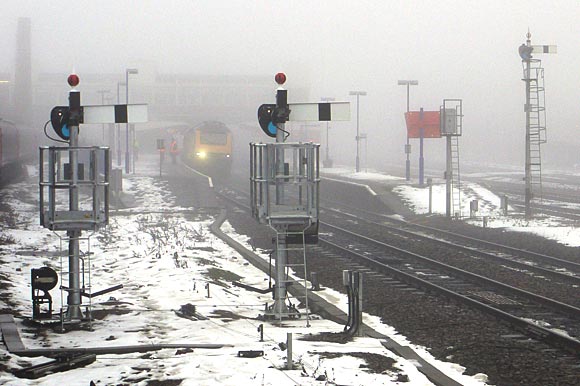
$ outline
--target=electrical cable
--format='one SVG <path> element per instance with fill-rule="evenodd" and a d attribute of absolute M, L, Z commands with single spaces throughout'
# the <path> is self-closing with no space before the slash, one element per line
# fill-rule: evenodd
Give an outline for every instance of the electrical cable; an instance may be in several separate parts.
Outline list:
<path fill-rule="evenodd" d="M 269 284 L 268 288 L 271 289 L 272 287 L 272 256 L 275 251 L 276 250 L 272 250 L 269 254 Z"/>
<path fill-rule="evenodd" d="M 290 136 L 290 132 L 286 130 L 281 128 L 280 126 L 276 125 L 278 130 L 281 130 L 285 135 L 283 139 L 283 141 L 284 143 L 289 136 Z"/>
<path fill-rule="evenodd" d="M 67 141 L 51 137 L 47 132 L 47 128 L 48 124 L 52 121 L 48 120 L 45 124 L 43 130 L 46 137 L 54 141 L 62 143 L 69 143 L 69 141 Z"/>
<path fill-rule="evenodd" d="M 353 322 L 352 321 L 353 308 L 352 301 L 352 291 L 350 287 L 351 286 L 347 287 L 348 312 L 347 321 L 346 325 L 344 327 L 344 331 L 347 332 L 349 331 L 351 327 Z"/>

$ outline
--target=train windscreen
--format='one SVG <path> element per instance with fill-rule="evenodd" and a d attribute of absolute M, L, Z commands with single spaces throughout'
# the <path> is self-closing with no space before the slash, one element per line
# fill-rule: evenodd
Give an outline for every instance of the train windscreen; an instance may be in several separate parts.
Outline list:
<path fill-rule="evenodd" d="M 227 134 L 225 133 L 211 133 L 201 132 L 200 135 L 200 140 L 201 144 L 208 145 L 223 145 L 227 144 Z"/>

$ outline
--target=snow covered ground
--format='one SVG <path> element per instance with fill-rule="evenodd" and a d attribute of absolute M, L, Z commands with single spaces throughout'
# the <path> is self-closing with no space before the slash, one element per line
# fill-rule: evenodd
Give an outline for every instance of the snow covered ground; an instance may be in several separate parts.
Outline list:
<path fill-rule="evenodd" d="M 91 331 L 76 331 L 60 334 L 48 330 L 38 334 L 17 320 L 20 333 L 26 348 L 113 346 L 159 343 L 213 343 L 227 345 L 223 348 L 186 350 L 166 349 L 145 354 L 99 355 L 94 363 L 82 368 L 54 374 L 35 380 L 19 379 L 5 370 L 46 362 L 48 358 L 18 358 L 0 347 L 0 385 L 88 385 L 92 380 L 97 385 L 131 384 L 145 386 L 151 380 L 166 381 L 168 385 L 401 385 L 428 385 L 432 384 L 416 369 L 415 364 L 388 351 L 376 339 L 358 338 L 346 344 L 299 340 L 304 335 L 342 331 L 344 327 L 314 316 L 308 328 L 304 319 L 288 321 L 279 327 L 256 319 L 272 296 L 249 292 L 231 285 L 233 279 L 263 289 L 267 284 L 267 276 L 250 265 L 236 252 L 209 231 L 213 217 L 206 214 L 185 218 L 194 208 L 177 208 L 165 183 L 156 178 L 158 170 L 153 162 L 139 165 L 139 174 L 124 179 L 124 190 L 137 198 L 138 206 L 111 217 L 110 226 L 81 242 L 81 250 L 92 253 L 86 257 L 87 281 L 93 292 L 122 283 L 124 288 L 93 300 L 94 319 Z M 1 309 L 25 315 L 32 315 L 30 292 L 30 269 L 49 266 L 61 272 L 61 252 L 68 247 L 62 235 L 51 232 L 39 226 L 36 179 L 32 179 L 1 191 L 3 199 L 14 211 L 9 217 L 15 222 L 11 226 L 0 225 L 0 261 L 2 268 L 0 279 L 5 296 L 12 304 L 0 301 Z M 463 368 L 455 364 L 436 361 L 425 348 L 414 346 L 392 328 L 383 324 L 376 318 L 365 315 L 365 322 L 400 343 L 411 346 L 432 364 L 463 385 L 484 385 L 485 375 L 470 377 L 462 375 Z M 392 359 L 393 367 L 377 373 L 366 369 L 359 353 L 375 353 L 387 363 Z M 192 320 L 178 316 L 175 311 L 190 303 L 208 320 Z M 289 332 L 293 334 L 293 355 L 295 370 L 285 370 L 287 351 L 282 348 Z M 346 311 L 347 301 L 344 295 L 327 289 L 319 294 Z M 240 350 L 263 350 L 264 355 L 257 358 L 238 357 Z M 55 302 L 54 309 L 58 312 L 65 298 L 56 289 L 51 292 Z M 240 242 L 248 244 L 244 236 L 237 235 L 226 222 L 222 229 Z M 264 342 L 259 341 L 258 326 L 264 322 Z"/>
<path fill-rule="evenodd" d="M 580 228 L 570 224 L 570 220 L 549 216 L 538 217 L 530 220 L 524 219 L 522 215 L 517 213 L 510 206 L 507 216 L 503 214 L 500 205 L 501 199 L 492 192 L 476 183 L 462 182 L 461 198 L 462 216 L 468 219 L 464 221 L 474 225 L 483 226 L 483 217 L 486 217 L 486 226 L 496 228 L 503 228 L 509 231 L 533 233 L 549 239 L 555 240 L 565 245 L 573 247 L 580 246 Z M 356 173 L 350 168 L 323 169 L 324 173 L 354 180 L 359 184 L 368 181 L 396 185 L 393 190 L 406 204 L 412 210 L 418 214 L 427 214 L 429 209 L 429 187 L 422 188 L 406 183 L 404 179 L 374 172 Z M 440 215 L 445 213 L 445 183 L 441 181 L 434 181 L 432 188 L 432 213 Z M 478 208 L 477 217 L 469 220 L 469 209 L 471 200 L 478 200 Z"/>

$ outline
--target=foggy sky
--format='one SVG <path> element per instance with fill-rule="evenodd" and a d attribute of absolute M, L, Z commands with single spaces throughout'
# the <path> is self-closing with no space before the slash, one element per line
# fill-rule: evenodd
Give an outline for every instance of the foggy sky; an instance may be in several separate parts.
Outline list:
<path fill-rule="evenodd" d="M 289 99 L 292 103 L 292 88 L 309 84 L 312 98 L 327 96 L 355 102 L 348 94 L 350 90 L 365 90 L 369 94 L 360 100 L 360 128 L 369 135 L 369 157 L 379 162 L 382 156 L 398 162 L 404 158 L 405 129 L 402 112 L 406 109 L 406 88 L 397 85 L 397 79 L 417 79 L 420 85 L 411 87 L 411 110 L 437 110 L 445 98 L 462 98 L 464 105 L 464 135 L 462 139 L 462 159 L 494 157 L 523 163 L 525 123 L 522 66 L 517 50 L 529 28 L 532 34 L 532 44 L 557 44 L 558 54 L 541 56 L 545 70 L 548 141 L 544 157 L 557 155 L 559 143 L 579 145 L 580 113 L 580 5 L 577 0 L 539 1 L 477 1 L 473 0 L 405 1 L 316 1 L 310 0 L 272 1 L 102 0 L 50 1 L 2 0 L 0 73 L 14 73 L 17 17 L 30 17 L 32 22 L 33 73 L 50 72 L 66 73 L 74 69 L 79 74 L 103 72 L 123 74 L 125 69 L 143 61 L 154 63 L 159 73 L 228 74 L 274 74 L 279 71 L 287 72 Z M 335 135 L 347 144 L 344 151 L 354 151 L 354 124 L 356 107 L 352 104 L 353 124 L 336 125 Z M 414 141 L 412 159 L 418 158 L 418 143 Z M 438 149 L 444 140 L 440 140 L 429 147 Z"/>

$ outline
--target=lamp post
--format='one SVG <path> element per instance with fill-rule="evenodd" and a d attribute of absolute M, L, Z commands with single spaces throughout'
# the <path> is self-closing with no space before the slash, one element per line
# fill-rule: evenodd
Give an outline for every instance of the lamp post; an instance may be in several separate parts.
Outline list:
<path fill-rule="evenodd" d="M 130 173 L 130 168 L 129 145 L 129 125 L 130 124 L 126 123 L 126 142 L 125 165 L 125 171 L 127 174 Z M 125 84 L 126 88 L 126 104 L 129 104 L 129 83 L 128 85 L 129 74 L 138 74 L 138 69 L 126 69 L 126 80 Z"/>
<path fill-rule="evenodd" d="M 97 93 L 101 95 L 101 104 L 104 105 L 105 103 L 105 94 L 111 93 L 110 92 L 110 90 L 98 90 Z M 105 124 L 102 124 L 102 136 L 103 144 L 105 141 Z"/>
<path fill-rule="evenodd" d="M 6 88 L 2 87 L 2 92 L 0 96 L 0 113 L 5 114 L 7 110 L 4 110 L 5 107 L 9 105 L 9 98 L 8 94 L 9 92 L 8 88 Z M 10 81 L 6 80 L 0 79 L 0 85 L 10 85 Z"/>
<path fill-rule="evenodd" d="M 2 118 L 0 118 L 0 167 L 2 167 L 2 130 L 2 126 L 4 126 L 4 123 L 2 122 L 9 122 Z M 18 136 L 18 131 L 16 131 L 16 132 Z M 18 157 L 18 153 L 16 156 Z"/>
<path fill-rule="evenodd" d="M 366 91 L 351 91 L 350 90 L 349 95 L 355 95 L 357 99 L 357 122 L 356 143 L 356 161 L 355 170 L 357 173 L 360 172 L 360 161 L 359 154 L 360 150 L 359 125 L 359 97 L 361 96 L 365 96 L 367 95 Z"/>
<path fill-rule="evenodd" d="M 332 167 L 332 160 L 330 159 L 329 146 L 329 122 L 326 122 L 326 154 L 325 159 L 323 162 L 323 166 L 326 167 Z M 321 101 L 326 102 L 330 102 L 335 101 L 335 98 L 329 97 L 321 97 Z"/>
<path fill-rule="evenodd" d="M 411 149 L 409 140 L 408 131 L 407 132 L 407 139 L 405 148 L 406 158 L 406 170 L 405 174 L 406 176 L 406 180 L 409 181 L 410 179 L 410 157 Z M 409 90 L 411 85 L 418 85 L 418 80 L 398 80 L 398 85 L 405 85 L 407 89 L 407 114 L 409 111 L 409 94 L 410 94 Z"/>
<path fill-rule="evenodd" d="M 117 133 L 116 135 L 117 139 L 116 143 L 117 161 L 117 166 L 121 166 L 122 159 L 121 150 L 120 124 L 116 124 L 117 129 Z M 120 104 L 120 88 L 121 86 L 125 86 L 127 84 L 124 82 L 117 82 L 117 104 Z"/>
<path fill-rule="evenodd" d="M 2 165 L 2 156 L 3 158 L 2 151 L 2 145 L 1 147 L 2 141 L 2 128 L 0 125 L 0 168 Z M 3 99 L 5 98 L 1 98 L 0 101 L 0 106 L 3 107 L 4 105 L 8 105 L 8 99 L 7 97 L 5 102 Z M 0 84 L 9 84 L 10 82 L 11 81 L 5 80 L 0 80 Z M 5 113 L 4 109 L 0 110 L 0 113 Z M 7 122 L 2 118 L 0 118 L 0 122 L 2 121 Z M 18 135 L 16 138 L 18 139 Z"/>
<path fill-rule="evenodd" d="M 360 140 L 364 140 L 365 144 L 364 153 L 364 159 L 365 173 L 369 172 L 368 171 L 368 143 L 367 138 L 368 140 L 367 133 L 360 133 Z"/>

